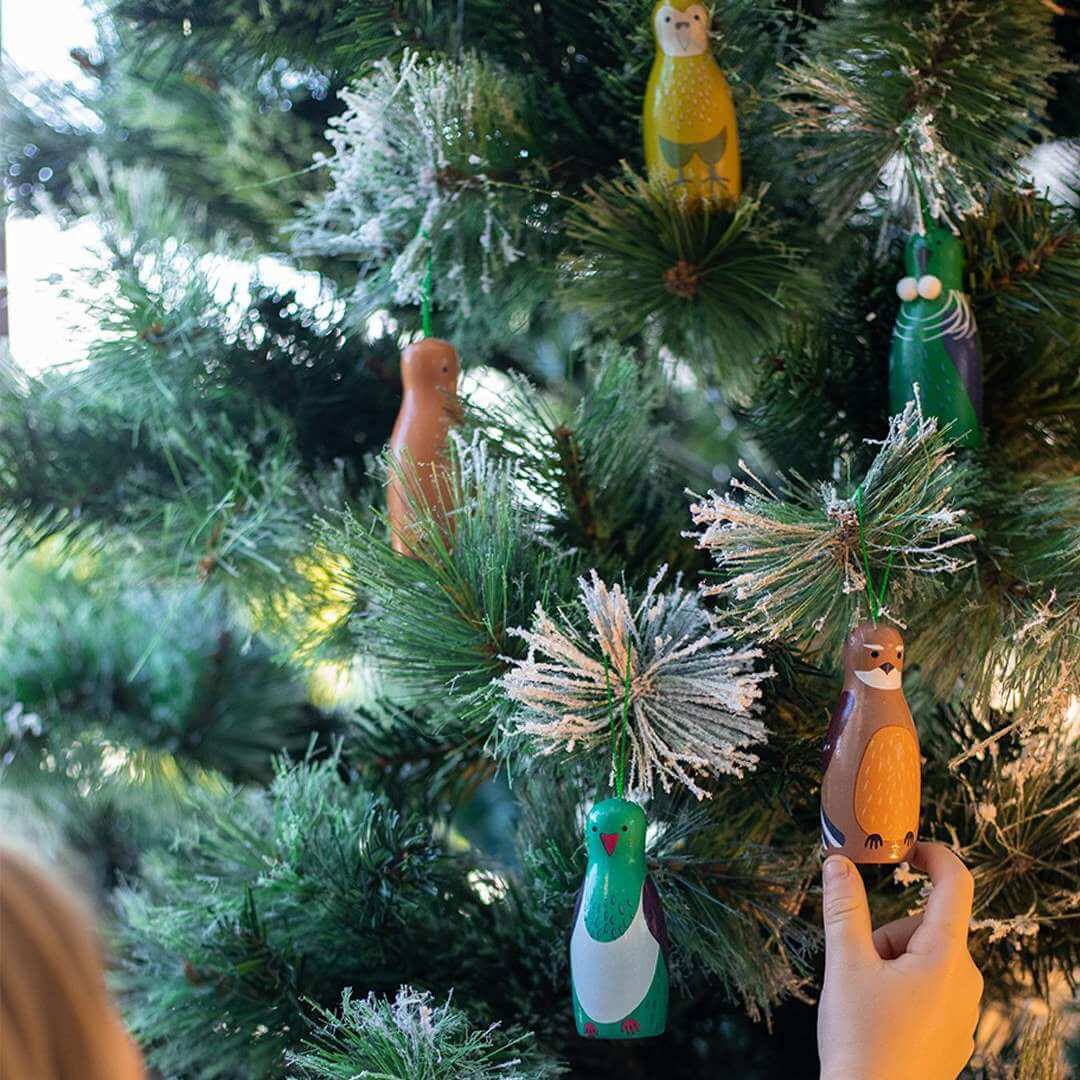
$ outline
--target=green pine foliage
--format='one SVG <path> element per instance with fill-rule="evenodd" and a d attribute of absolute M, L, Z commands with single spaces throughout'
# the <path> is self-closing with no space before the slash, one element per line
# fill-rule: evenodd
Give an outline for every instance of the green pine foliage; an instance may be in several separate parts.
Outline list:
<path fill-rule="evenodd" d="M 804 59 L 792 67 L 781 89 L 781 104 L 788 118 L 782 130 L 804 141 L 803 160 L 816 174 L 814 197 L 827 222 L 836 229 L 851 214 L 862 195 L 877 188 L 882 170 L 898 154 L 909 159 L 931 207 L 961 219 L 977 212 L 985 186 L 993 179 L 1015 175 L 1021 157 L 1045 131 L 1039 120 L 1051 95 L 1050 79 L 1067 68 L 1053 40 L 1050 9 L 1038 0 L 926 0 L 900 5 L 874 0 L 867 3 L 837 5 L 832 17 L 821 21 L 808 36 Z"/>
<path fill-rule="evenodd" d="M 365 655 L 377 662 L 383 677 L 400 701 L 420 708 L 436 703 L 462 722 L 491 734 L 503 702 L 495 681 L 506 669 L 509 656 L 521 655 L 522 645 L 509 631 L 528 623 L 536 603 L 547 596 L 567 594 L 575 563 L 546 540 L 531 504 L 521 496 L 513 465 L 495 459 L 481 440 L 456 443 L 450 531 L 431 508 L 414 502 L 417 558 L 403 557 L 391 548 L 386 525 L 380 520 L 364 521 L 348 513 L 322 530 L 323 542 L 328 549 L 342 552 L 346 563 L 342 586 L 357 613 L 354 626 Z M 420 607 L 426 612 L 422 621 L 413 616 Z M 391 461 L 387 469 L 401 468 Z"/>
<path fill-rule="evenodd" d="M 747 361 L 783 327 L 786 313 L 815 299 L 814 280 L 800 259 L 801 252 L 787 244 L 762 207 L 761 195 L 744 197 L 733 211 L 715 209 L 697 212 L 686 201 L 649 185 L 643 177 L 627 170 L 623 176 L 586 189 L 585 199 L 576 204 L 566 230 L 575 247 L 564 270 L 566 302 L 581 309 L 619 339 L 652 331 L 660 343 L 705 365 L 710 376 L 731 384 L 744 375 Z"/>
<path fill-rule="evenodd" d="M 448 930 L 471 912 L 480 935 L 488 916 L 468 877 L 469 864 L 449 851 L 415 810 L 399 811 L 384 797 L 342 780 L 336 757 L 317 764 L 281 765 L 270 787 L 261 792 L 196 793 L 190 830 L 177 838 L 184 858 L 169 857 L 147 871 L 142 887 L 119 892 L 127 959 L 119 977 L 134 1032 L 151 1049 L 150 1061 L 166 1075 L 284 1077 L 284 1050 L 303 1044 L 311 1003 L 334 1007 L 344 986 L 366 986 L 391 994 L 405 977 L 439 985 L 464 960 L 466 939 Z"/>
<path fill-rule="evenodd" d="M 976 877 L 971 945 L 1011 1033 L 997 1060 L 978 1059 L 972 1077 L 1056 1077 L 1059 1036 L 1017 1020 L 1020 997 L 1058 995 L 1079 965 L 1075 698 L 1080 695 L 1079 234 L 1075 207 L 1059 205 L 1022 174 L 1030 150 L 1053 133 L 1063 162 L 1075 137 L 1076 23 L 1038 0 L 722 1 L 713 12 L 712 47 L 733 88 L 748 193 L 734 209 L 696 213 L 641 178 L 640 106 L 653 51 L 649 0 L 475 0 L 455 6 L 416 0 L 106 0 L 72 86 L 9 71 L 2 101 L 7 203 L 90 223 L 102 237 L 83 277 L 65 282 L 95 333 L 80 363 L 31 375 L 0 360 L 0 802 L 50 850 L 66 842 L 85 857 L 110 912 L 124 1012 L 158 1074 L 178 1078 L 605 1076 L 803 1075 L 810 1061 L 820 966 L 819 743 L 840 686 L 839 647 L 852 622 L 874 612 L 904 629 L 906 686 L 924 754 L 922 835 L 952 844 Z M 693 622 L 753 657 L 754 767 L 649 799 L 648 858 L 672 936 L 671 1026 L 665 1038 L 618 1045 L 576 1038 L 570 1021 L 566 938 L 584 863 L 582 817 L 610 786 L 606 743 L 548 756 L 510 735 L 528 719 L 506 675 L 551 658 L 523 637 L 543 614 L 592 642 L 606 616 L 581 605 L 582 579 L 638 599 L 665 564 L 681 584 L 655 592 L 649 658 L 689 649 L 663 605 L 693 607 Z M 890 417 L 887 368 L 914 176 L 924 204 L 958 229 L 984 359 L 985 445 L 968 451 L 915 406 Z M 413 557 L 392 551 L 382 492 L 401 462 L 381 456 L 401 400 L 398 355 L 422 330 L 428 294 L 434 332 L 453 341 L 465 367 L 448 519 L 418 503 Z M 919 905 L 922 879 L 903 867 L 872 878 L 875 917 L 896 917 Z M 631 691 L 681 720 L 702 680 L 671 693 L 649 674 Z M 586 655 L 558 668 L 571 684 L 599 677 Z"/>
<path fill-rule="evenodd" d="M 679 464 L 673 460 L 673 429 L 665 414 L 675 413 L 673 400 L 656 372 L 638 365 L 629 351 L 611 348 L 586 365 L 576 404 L 549 395 L 520 375 L 513 378 L 507 392 L 485 407 L 472 406 L 465 420 L 498 454 L 514 464 L 516 478 L 537 497 L 537 508 L 553 538 L 601 573 L 645 580 L 662 564 L 677 570 L 693 568 L 697 561 L 681 537 L 686 521 Z"/>
<path fill-rule="evenodd" d="M 333 24 L 337 5 L 331 0 L 271 0 L 254 3 L 249 0 L 227 0 L 209 7 L 192 0 L 174 4 L 161 0 L 110 0 L 110 14 L 119 24 L 128 26 L 137 33 L 142 47 L 155 44 L 160 48 L 191 38 L 196 40 L 186 46 L 188 52 L 200 47 L 219 51 L 234 63 L 275 50 L 294 59 L 321 56 L 318 46 L 323 36 Z"/>
<path fill-rule="evenodd" d="M 218 596 L 192 590 L 170 593 L 141 587 L 111 588 L 100 580 L 101 571 L 92 561 L 80 576 L 24 565 L 4 583 L 17 602 L 6 604 L 0 625 L 0 711 L 8 720 L 0 740 L 5 783 L 29 789 L 39 772 L 78 778 L 85 792 L 106 783 L 117 770 L 137 780 L 170 782 L 177 773 L 194 777 L 211 770 L 241 780 L 267 780 L 272 774 L 272 757 L 284 749 L 301 753 L 314 735 L 332 733 L 336 721 L 310 705 L 303 679 L 293 669 L 276 661 L 267 645 L 238 628 Z"/>
<path fill-rule="evenodd" d="M 1053 980 L 1061 979 L 1073 990 L 1080 934 L 1077 906 L 1080 804 L 1077 797 L 1078 761 L 1069 748 L 1068 730 L 1042 731 L 999 711 L 981 714 L 960 703 L 939 704 L 930 687 L 930 700 L 919 710 L 920 732 L 933 756 L 928 758 L 926 781 L 937 786 L 948 781 L 960 797 L 938 805 L 926 816 L 927 832 L 953 846 L 973 871 L 976 881 L 971 940 L 973 952 L 986 977 L 988 996 L 1005 1002 L 1034 988 L 1037 993 L 1048 998 Z"/>
<path fill-rule="evenodd" d="M 359 1075 L 373 1075 L 398 1080 L 543 1080 L 563 1074 L 559 1065 L 537 1053 L 531 1036 L 503 1036 L 495 1024 L 481 1030 L 470 1025 L 467 1015 L 448 1001 L 435 1005 L 430 995 L 403 986 L 392 1000 L 369 996 L 355 1000 L 347 989 L 343 994 L 339 1012 L 322 1011 L 323 1024 L 309 1041 L 309 1048 L 291 1058 L 292 1064 L 300 1069 L 300 1075 L 315 1080 L 348 1080 Z"/>
<path fill-rule="evenodd" d="M 345 337 L 321 309 L 311 309 L 254 281 L 243 292 L 224 286 L 216 256 L 188 244 L 188 204 L 170 199 L 161 173 L 116 173 L 96 206 L 108 262 L 93 274 L 98 291 L 91 308 L 105 335 L 91 346 L 86 365 L 29 378 L 6 364 L 0 371 L 0 409 L 6 417 L 0 442 L 0 527 L 16 553 L 55 537 L 69 543 L 88 541 L 135 552 L 158 573 L 189 582 L 214 578 L 257 602 L 305 585 L 299 560 L 311 550 L 314 513 L 342 503 L 366 486 L 365 455 L 377 451 L 387 436 L 400 398 L 395 357 L 384 342 Z"/>
<path fill-rule="evenodd" d="M 1030 191 L 994 193 L 983 215 L 966 223 L 962 231 L 973 305 L 979 325 L 987 373 L 987 412 L 1000 452 L 1013 466 L 1053 461 L 1054 471 L 1067 472 L 1080 447 L 1075 415 L 1080 402 L 1080 369 L 1075 361 L 1080 349 L 1080 238 L 1074 216 Z"/>
<path fill-rule="evenodd" d="M 7 65 L 2 99 L 5 119 L 0 140 L 9 168 L 4 182 L 8 198 L 21 212 L 36 213 L 43 198 L 66 214 L 78 215 L 86 154 L 95 151 L 115 166 L 159 168 L 167 174 L 169 187 L 177 198 L 198 201 L 209 229 L 224 228 L 242 240 L 233 250 L 252 252 L 281 249 L 286 241 L 280 231 L 324 183 L 320 172 L 311 169 L 311 158 L 322 145 L 322 131 L 333 112 L 336 88 L 322 72 L 251 53 L 248 39 L 243 59 L 196 47 L 202 39 L 182 36 L 183 19 L 172 10 L 164 24 L 103 23 L 94 49 L 73 52 L 72 82 L 58 86 L 41 83 Z"/>
<path fill-rule="evenodd" d="M 975 562 L 960 575 L 957 586 L 935 610 L 927 610 L 913 624 L 918 633 L 918 653 L 939 690 L 946 695 L 960 678 L 978 702 L 985 705 L 996 695 L 1010 696 L 1051 725 L 1058 723 L 1058 712 L 1080 688 L 1076 665 L 1080 658 L 1080 603 L 1077 574 L 1080 547 L 1079 488 L 1076 476 L 1037 477 L 1026 491 L 1010 485 L 999 487 L 987 476 L 979 488 L 984 514 L 976 522 Z"/>
<path fill-rule="evenodd" d="M 886 586 L 890 605 L 901 595 L 906 607 L 932 597 L 936 576 L 954 574 L 970 562 L 964 546 L 973 538 L 964 532 L 963 510 L 954 502 L 955 473 L 949 439 L 913 404 L 891 421 L 889 433 L 863 477 L 846 477 L 841 485 L 825 482 L 813 485 L 795 473 L 778 495 L 751 476 L 749 481 L 735 480 L 731 486 L 746 497 L 712 495 L 690 508 L 696 524 L 705 527 L 697 537 L 699 545 L 717 556 L 719 581 L 708 590 L 727 597 L 735 615 L 754 633 L 767 640 L 784 639 L 818 647 L 828 656 L 838 657 L 846 632 L 860 618 L 875 616 Z"/>

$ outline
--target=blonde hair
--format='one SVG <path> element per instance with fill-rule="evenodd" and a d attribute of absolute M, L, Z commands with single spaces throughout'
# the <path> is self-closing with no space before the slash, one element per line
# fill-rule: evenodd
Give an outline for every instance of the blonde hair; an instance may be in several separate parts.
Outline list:
<path fill-rule="evenodd" d="M 102 952 L 90 918 L 73 896 L 24 855 L 0 849 L 0 1080 L 107 1080 L 143 1076 L 134 1047 L 126 1035 L 105 984 Z"/>

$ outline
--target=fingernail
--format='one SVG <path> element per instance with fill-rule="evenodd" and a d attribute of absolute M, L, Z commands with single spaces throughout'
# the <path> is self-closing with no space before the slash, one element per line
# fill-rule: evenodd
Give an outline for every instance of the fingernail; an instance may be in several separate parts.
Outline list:
<path fill-rule="evenodd" d="M 849 871 L 849 863 L 846 858 L 839 856 L 834 856 L 825 860 L 823 868 L 823 875 L 825 879 L 833 881 L 838 881 L 846 877 Z"/>

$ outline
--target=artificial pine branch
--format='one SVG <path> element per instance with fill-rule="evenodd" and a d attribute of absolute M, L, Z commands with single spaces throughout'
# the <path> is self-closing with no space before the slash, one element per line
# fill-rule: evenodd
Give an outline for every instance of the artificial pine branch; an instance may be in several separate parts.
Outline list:
<path fill-rule="evenodd" d="M 739 1000 L 753 1020 L 769 1017 L 773 1007 L 791 997 L 806 1000 L 812 956 L 820 945 L 819 930 L 798 914 L 817 866 L 804 845 L 786 848 L 781 844 L 761 844 L 752 840 L 755 812 L 737 812 L 737 795 L 725 800 L 721 819 L 716 807 L 673 808 L 658 830 L 658 837 L 650 853 L 650 867 L 663 897 L 671 934 L 681 943 L 684 970 L 719 980 L 731 1000 Z"/>
<path fill-rule="evenodd" d="M 874 359 L 868 340 L 851 321 L 820 324 L 795 324 L 758 359 L 759 374 L 737 409 L 779 472 L 796 471 L 807 478 L 825 478 L 834 475 L 837 461 L 846 461 L 859 470 L 868 466 L 874 452 L 870 441 L 886 426 L 886 369 Z"/>
<path fill-rule="evenodd" d="M 307 1031 L 307 1005 L 335 1007 L 345 985 L 392 992 L 406 979 L 420 977 L 442 987 L 451 986 L 466 952 L 447 948 L 447 920 L 453 917 L 458 942 L 488 933 L 485 909 L 468 881 L 469 864 L 449 853 L 414 812 L 399 813 L 387 801 L 341 779 L 337 760 L 281 767 L 269 791 L 193 796 L 191 826 L 140 888 L 120 891 L 126 959 L 119 977 L 129 1024 L 148 1050 L 150 1061 L 166 1075 L 200 1074 L 285 1077 L 287 1049 L 299 1049 Z M 476 933 L 460 934 L 459 918 Z"/>
<path fill-rule="evenodd" d="M 137 36 L 143 48 L 173 49 L 173 59 L 186 46 L 188 52 L 194 44 L 208 49 L 212 43 L 227 44 L 227 57 L 235 63 L 269 51 L 277 55 L 280 51 L 299 59 L 309 59 L 319 55 L 318 46 L 323 35 L 333 26 L 337 3 L 333 0 L 261 0 L 257 5 L 245 0 L 224 0 L 211 6 L 192 0 L 171 3 L 167 0 L 109 0 L 110 15 Z"/>
<path fill-rule="evenodd" d="M 301 753 L 314 735 L 328 736 L 338 722 L 310 705 L 302 677 L 274 659 L 267 644 L 237 629 L 219 595 L 193 589 L 165 594 L 131 585 L 118 594 L 115 585 L 99 580 L 84 581 L 72 573 L 23 565 L 3 580 L 8 599 L 0 623 L 0 713 L 9 719 L 1 740 L 7 782 L 24 788 L 42 771 L 79 776 L 84 793 L 106 784 L 120 759 L 128 782 L 149 784 L 218 771 L 237 780 L 266 780 L 272 775 L 272 756 L 284 749 Z M 94 565 L 98 576 L 108 565 L 105 555 L 82 561 Z"/>
<path fill-rule="evenodd" d="M 970 291 L 984 352 L 987 418 L 996 446 L 1011 468 L 1038 467 L 1051 457 L 1059 458 L 1066 468 L 1080 451 L 1080 427 L 1075 420 L 1080 407 L 1080 370 L 1074 360 L 1080 349 L 1080 229 L 1074 216 L 1030 190 L 1016 192 L 998 191 L 989 199 L 983 214 L 962 227 Z"/>
<path fill-rule="evenodd" d="M 157 168 L 167 173 L 169 189 L 176 198 L 196 200 L 203 209 L 208 240 L 215 229 L 226 228 L 242 240 L 231 247 L 235 254 L 279 249 L 278 232 L 322 186 L 320 174 L 310 168 L 312 157 L 322 144 L 321 134 L 335 106 L 331 81 L 318 71 L 289 69 L 271 56 L 251 56 L 250 39 L 236 38 L 243 60 L 224 55 L 220 40 L 182 35 L 182 18 L 171 18 L 145 35 L 142 49 L 131 47 L 140 32 L 104 30 L 96 43 L 92 82 L 42 84 L 5 64 L 6 87 L 0 94 L 4 123 L 0 132 L 0 146 L 19 174 L 4 177 L 10 198 L 20 211 L 32 215 L 48 204 L 68 215 L 83 216 L 84 168 L 88 155 L 99 154 L 115 167 Z M 72 53 L 84 73 L 91 66 L 85 51 Z"/>
<path fill-rule="evenodd" d="M 706 782 L 724 774 L 738 777 L 755 766 L 757 758 L 750 748 L 766 739 L 766 729 L 759 716 L 760 683 L 772 672 L 754 669 L 761 651 L 728 643 L 733 633 L 716 625 L 695 592 L 684 590 L 679 581 L 666 593 L 657 592 L 667 568 L 660 569 L 639 597 L 606 585 L 595 572 L 579 581 L 580 599 L 589 630 L 580 630 L 569 617 L 558 624 L 538 604 L 532 628 L 512 631 L 528 644 L 528 653 L 502 678 L 502 686 L 519 708 L 510 721 L 509 731 L 535 743 L 543 755 L 599 747 L 610 753 L 619 712 L 625 713 L 626 790 L 651 798 L 657 783 L 667 793 L 680 784 L 700 800 L 710 794 Z"/>
<path fill-rule="evenodd" d="M 540 179 L 527 96 L 518 76 L 489 62 L 470 55 L 459 60 L 426 59 L 406 50 L 399 62 L 379 61 L 369 75 L 341 94 L 346 107 L 326 132 L 334 151 L 326 161 L 331 187 L 324 197 L 311 205 L 294 229 L 294 251 L 302 255 L 346 259 L 358 266 L 351 302 L 353 322 L 360 324 L 381 307 L 421 304 L 430 267 L 433 305 L 452 329 L 448 332 L 463 355 L 504 346 L 514 327 L 526 323 L 545 282 L 536 269 L 548 247 L 543 223 L 551 208 L 548 200 L 529 188 Z"/>
<path fill-rule="evenodd" d="M 392 1000 L 371 994 L 357 1000 L 347 988 L 343 993 L 339 1011 L 318 1010 L 319 1027 L 306 1042 L 305 1049 L 290 1056 L 290 1063 L 300 1070 L 299 1076 L 316 1080 L 350 1080 L 358 1076 L 378 1076 L 384 1080 L 546 1080 L 563 1074 L 564 1068 L 538 1050 L 531 1034 L 503 1034 L 496 1023 L 480 1029 L 471 1025 L 465 1013 L 451 1004 L 451 998 L 437 1005 L 430 994 L 402 986 Z"/>
<path fill-rule="evenodd" d="M 1053 40 L 1050 8 L 1039 0 L 927 0 L 899 5 L 882 0 L 835 5 L 807 37 L 804 60 L 789 70 L 781 86 L 780 104 L 789 117 L 781 130 L 804 141 L 803 159 L 816 175 L 815 202 L 834 231 L 852 214 L 862 196 L 878 187 L 887 166 L 902 154 L 909 158 L 932 214 L 956 221 L 980 213 L 985 185 L 994 178 L 1015 176 L 1020 158 L 1044 132 L 1039 120 L 1052 94 L 1051 79 L 1068 68 Z"/>
<path fill-rule="evenodd" d="M 919 718 L 928 751 L 925 784 L 934 797 L 926 801 L 925 832 L 956 847 L 975 879 L 971 946 L 985 975 L 989 995 L 1004 1000 L 1032 989 L 1046 997 L 1055 978 L 1074 986 L 1080 949 L 1080 763 L 1075 735 L 1064 712 L 1056 713 L 1052 729 L 1028 731 L 1010 722 L 1010 715 L 992 711 L 980 716 L 965 706 L 936 704 Z M 971 754 L 974 744 L 983 748 Z"/>
<path fill-rule="evenodd" d="M 916 402 L 890 421 L 889 432 L 860 483 L 810 485 L 794 473 L 776 495 L 758 480 L 731 482 L 744 497 L 714 494 L 690 507 L 694 524 L 705 527 L 695 538 L 717 558 L 719 582 L 706 588 L 707 595 L 722 595 L 750 634 L 769 640 L 783 640 L 821 649 L 827 655 L 834 654 L 862 609 L 870 572 L 877 589 L 887 577 L 890 586 L 888 609 L 907 614 L 896 598 L 913 599 L 935 576 L 955 574 L 969 562 L 964 545 L 974 537 L 961 534 L 962 509 L 957 505 L 957 483 L 964 475 L 935 419 L 924 418 Z"/>
<path fill-rule="evenodd" d="M 990 349 L 995 349 L 1001 334 L 1016 335 L 1029 341 L 1048 335 L 1056 338 L 1065 350 L 1080 343 L 1080 228 L 1074 216 L 1031 189 L 1016 191 L 995 189 L 982 215 L 965 223 L 961 230 L 973 300 Z"/>
<path fill-rule="evenodd" d="M 571 242 L 571 255 L 564 263 L 564 301 L 590 315 L 602 327 L 620 339 L 654 328 L 660 342 L 685 355 L 704 371 L 729 383 L 745 380 L 747 363 L 762 346 L 776 337 L 788 312 L 813 300 L 816 293 L 815 279 L 801 262 L 801 253 L 784 242 L 762 206 L 762 194 L 744 196 L 734 211 L 694 208 L 676 192 L 656 189 L 626 166 L 621 177 L 589 186 L 567 220 L 567 234 Z"/>
<path fill-rule="evenodd" d="M 311 549 L 308 528 L 316 508 L 333 506 L 364 485 L 363 452 L 380 446 L 387 434 L 401 394 L 385 342 L 348 341 L 320 313 L 253 282 L 248 303 L 237 310 L 222 306 L 215 264 L 192 240 L 186 205 L 170 197 L 162 173 L 108 172 L 97 173 L 97 215 L 103 229 L 103 262 L 91 275 L 98 292 L 89 310 L 102 329 L 85 366 L 28 378 L 7 365 L 0 369 L 0 411 L 7 419 L 0 434 L 0 535 L 10 555 L 54 537 L 134 547 L 154 573 L 192 581 L 217 578 L 270 612 L 285 592 L 307 588 L 297 559 Z"/>
<path fill-rule="evenodd" d="M 1000 478 L 980 473 L 981 482 L 970 486 L 967 501 L 975 503 L 970 517 L 979 537 L 972 549 L 976 561 L 955 579 L 955 587 L 929 608 L 912 614 L 912 649 L 940 694 L 948 695 L 959 678 L 975 703 L 984 706 L 997 696 L 1052 725 L 1080 686 L 1080 482 L 1073 476 L 1008 476 L 1003 467 Z"/>
<path fill-rule="evenodd" d="M 474 438 L 470 443 L 454 440 L 450 532 L 430 507 L 411 501 L 417 559 L 403 556 L 391 549 L 383 520 L 365 523 L 347 511 L 337 524 L 324 524 L 323 542 L 347 560 L 344 589 L 355 599 L 357 644 L 373 659 L 400 701 L 421 707 L 436 706 L 486 734 L 492 734 L 501 696 L 493 683 L 523 649 L 510 630 L 525 623 L 541 597 L 565 595 L 576 563 L 551 543 L 519 486 L 513 464 L 494 460 L 483 441 Z"/>
<path fill-rule="evenodd" d="M 489 406 L 468 408 L 466 419 L 470 429 L 480 431 L 498 453 L 514 462 L 520 480 L 537 498 L 538 508 L 561 545 L 580 552 L 582 559 L 601 572 L 642 581 L 665 562 L 677 570 L 694 566 L 696 556 L 681 536 L 685 507 L 668 450 L 673 428 L 662 419 L 669 395 L 654 367 L 641 365 L 627 352 L 608 347 L 585 371 L 579 400 L 573 408 L 519 376 L 512 376 L 510 390 Z"/>
<path fill-rule="evenodd" d="M 441 10 L 427 0 L 345 0 L 337 5 L 335 25 L 322 39 L 332 50 L 340 68 L 359 75 L 368 71 L 381 60 L 398 60 L 406 50 L 424 57 L 452 51 L 452 39 L 460 33 L 476 30 L 477 15 L 471 8 Z"/>
<path fill-rule="evenodd" d="M 437 706 L 429 709 L 410 711 L 385 700 L 378 701 L 360 706 L 343 727 L 342 757 L 362 782 L 372 790 L 384 792 L 399 806 L 421 792 L 435 811 L 445 811 L 465 804 L 481 785 L 492 778 L 497 764 L 485 751 L 483 738 L 477 734 L 463 733 L 444 723 Z"/>

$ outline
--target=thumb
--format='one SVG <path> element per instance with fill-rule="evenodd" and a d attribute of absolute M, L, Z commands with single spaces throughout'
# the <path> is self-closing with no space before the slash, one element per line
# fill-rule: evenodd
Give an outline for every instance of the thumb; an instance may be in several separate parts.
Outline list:
<path fill-rule="evenodd" d="M 861 876 L 852 862 L 843 855 L 831 855 L 823 863 L 823 915 L 826 944 L 826 971 L 835 966 L 849 967 L 856 966 L 878 958 L 873 944 L 870 917 L 865 889 Z"/>

